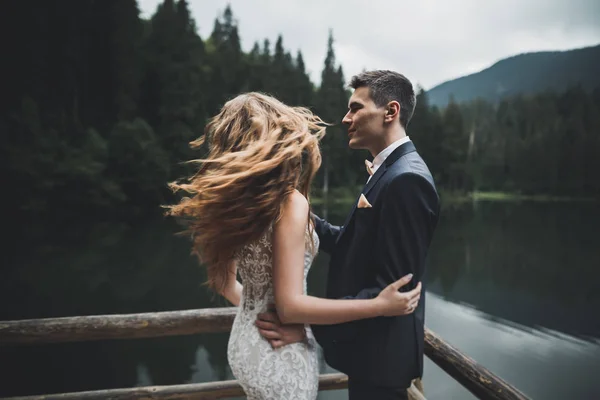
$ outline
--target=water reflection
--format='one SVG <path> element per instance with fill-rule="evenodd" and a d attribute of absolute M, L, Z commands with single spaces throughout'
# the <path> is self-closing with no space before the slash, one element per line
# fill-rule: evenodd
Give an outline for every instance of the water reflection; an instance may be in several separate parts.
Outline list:
<path fill-rule="evenodd" d="M 517 387 L 533 399 L 594 399 L 600 393 L 598 383 L 595 378 L 600 367 L 600 348 L 598 344 L 582 340 L 554 331 L 543 332 L 529 327 L 490 316 L 472 307 L 447 301 L 433 293 L 429 293 L 427 308 L 427 324 L 430 329 L 439 333 L 454 346 L 467 352 L 469 356 Z M 475 398 L 452 381 L 440 370 L 428 361 L 425 366 L 426 371 L 424 379 L 427 397 L 433 399 L 460 399 Z"/>
<path fill-rule="evenodd" d="M 445 210 L 432 247 L 426 280 L 428 292 L 427 325 L 451 343 L 534 398 L 555 399 L 589 399 L 600 387 L 594 375 L 600 368 L 600 320 L 596 317 L 600 302 L 598 287 L 600 255 L 594 247 L 600 221 L 598 206 L 551 203 L 481 203 Z M 155 311 L 224 306 L 226 302 L 210 300 L 212 296 L 202 285 L 204 273 L 191 256 L 186 240 L 172 236 L 178 227 L 162 221 L 156 221 L 143 226 L 99 225 L 90 230 L 86 228 L 69 229 L 70 238 L 55 236 L 56 241 L 32 249 L 24 248 L 11 257 L 0 278 L 0 319 L 12 319 Z M 232 379 L 226 358 L 227 333 L 151 339 L 81 343 L 0 349 L 0 396 L 19 395 Z M 425 366 L 425 394 L 431 399 L 461 399 L 473 397 L 428 360 Z M 327 255 L 319 254 L 309 275 L 309 293 L 319 295 L 324 292 L 327 273 Z M 330 208 L 329 219 L 340 224 L 350 206 Z M 318 399 L 346 398 L 345 391 L 322 392 Z M 332 371 L 323 364 L 323 373 Z"/>
<path fill-rule="evenodd" d="M 481 203 L 476 209 L 465 208 L 443 216 L 429 259 L 427 283 L 428 289 L 451 301 L 470 304 L 490 315 L 539 329 L 550 329 L 590 340 L 600 337 L 600 318 L 594 318 L 592 310 L 600 309 L 600 292 L 596 290 L 600 275 L 600 253 L 594 246 L 599 234 L 600 212 L 596 204 L 540 203 L 513 204 L 509 203 Z"/>

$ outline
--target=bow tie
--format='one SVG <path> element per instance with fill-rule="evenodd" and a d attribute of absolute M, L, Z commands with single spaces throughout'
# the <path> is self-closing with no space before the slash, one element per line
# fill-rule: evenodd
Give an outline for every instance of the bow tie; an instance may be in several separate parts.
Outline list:
<path fill-rule="evenodd" d="M 372 176 L 374 172 L 373 169 L 373 163 L 367 160 L 365 160 L 365 166 L 367 171 L 370 176 Z"/>

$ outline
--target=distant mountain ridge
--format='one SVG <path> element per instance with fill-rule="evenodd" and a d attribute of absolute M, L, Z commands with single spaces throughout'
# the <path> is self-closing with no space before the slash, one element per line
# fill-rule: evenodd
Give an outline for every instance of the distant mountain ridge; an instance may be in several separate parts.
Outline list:
<path fill-rule="evenodd" d="M 444 106 L 448 104 L 451 94 L 457 103 L 473 100 L 479 97 L 494 102 L 510 95 L 535 93 L 547 90 L 561 91 L 580 83 L 584 89 L 591 90 L 596 87 L 600 86 L 600 45 L 564 51 L 546 51 L 520 54 L 499 61 L 482 71 L 442 83 L 427 91 L 428 100 L 431 105 Z"/>

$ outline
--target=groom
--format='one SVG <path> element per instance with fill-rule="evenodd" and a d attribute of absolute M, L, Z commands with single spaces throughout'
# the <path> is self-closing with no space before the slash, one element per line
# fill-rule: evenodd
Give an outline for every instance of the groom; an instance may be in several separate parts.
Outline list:
<path fill-rule="evenodd" d="M 348 112 L 341 121 L 348 126 L 349 147 L 353 149 L 367 149 L 374 158 L 372 163 L 366 162 L 370 177 L 342 227 L 335 226 L 314 215 L 315 229 L 320 239 L 320 248 L 331 255 L 326 294 L 327 298 L 374 298 L 389 284 L 408 274 L 413 273 L 413 280 L 401 289 L 412 290 L 423 277 L 427 252 L 439 217 L 439 198 L 431 175 L 425 163 L 406 134 L 406 130 L 415 108 L 416 98 L 411 82 L 400 73 L 379 70 L 364 72 L 352 78 L 350 85 L 354 90 L 349 102 Z M 324 351 L 325 358 L 329 366 L 348 374 L 349 399 L 405 399 L 412 380 L 423 375 L 425 289 L 420 302 L 413 313 L 404 316 L 374 318 L 336 325 L 312 325 L 312 331 Z M 298 341 L 302 330 L 295 327 L 281 326 L 271 313 L 259 315 L 257 324 L 262 335 L 276 347 Z"/>

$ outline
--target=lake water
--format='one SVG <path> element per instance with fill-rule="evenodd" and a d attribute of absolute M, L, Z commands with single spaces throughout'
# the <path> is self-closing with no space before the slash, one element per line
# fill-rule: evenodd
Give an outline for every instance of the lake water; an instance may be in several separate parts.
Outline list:
<path fill-rule="evenodd" d="M 600 206 L 595 203 L 479 202 L 445 207 L 428 260 L 426 325 L 451 344 L 534 399 L 600 399 L 600 234 Z M 54 244 L 24 243 L 5 256 L 0 274 L 0 320 L 65 316 L 159 311 L 226 306 L 225 301 L 215 300 L 202 284 L 205 274 L 190 255 L 188 242 L 172 234 L 178 229 L 173 224 L 160 220 L 137 226 L 100 224 L 62 230 L 57 226 Z M 161 385 L 233 379 L 226 360 L 227 334 L 204 334 L 178 337 L 135 340 L 105 341 L 25 347 L 0 348 L 0 397 L 152 385 Z M 427 399 L 473 399 L 472 395 L 426 358 L 424 381 Z M 316 260 L 309 276 L 309 291 L 316 296 L 324 292 L 328 256 L 321 254 Z M 337 206 L 328 210 L 329 220 L 340 224 L 350 206 Z M 321 400 L 346 399 L 346 390 L 320 393 Z M 334 371 L 322 364 L 322 373 Z"/>

